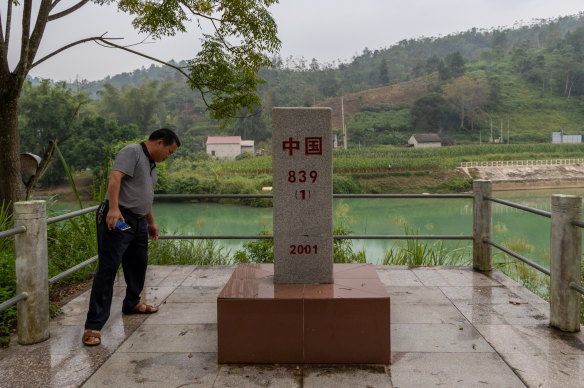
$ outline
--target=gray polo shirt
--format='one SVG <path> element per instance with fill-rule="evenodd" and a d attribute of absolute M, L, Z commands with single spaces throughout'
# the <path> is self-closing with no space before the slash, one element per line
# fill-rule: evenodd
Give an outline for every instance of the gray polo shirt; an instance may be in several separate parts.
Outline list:
<path fill-rule="evenodd" d="M 145 216 L 149 213 L 152 207 L 155 186 L 157 181 L 157 174 L 156 167 L 152 168 L 149 159 L 145 154 L 140 144 L 130 144 L 121 149 L 117 155 L 112 169 L 119 171 L 125 174 L 121 182 L 119 197 L 119 205 L 124 207 L 136 214 Z"/>

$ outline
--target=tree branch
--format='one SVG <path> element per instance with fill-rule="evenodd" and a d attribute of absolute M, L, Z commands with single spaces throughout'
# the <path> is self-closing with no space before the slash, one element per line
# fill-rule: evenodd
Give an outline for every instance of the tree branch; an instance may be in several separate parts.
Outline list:
<path fill-rule="evenodd" d="M 90 1 L 88 0 L 81 0 L 80 2 L 73 6 L 65 10 L 60 12 L 53 15 L 49 15 L 48 20 L 49 22 L 58 19 L 67 15 L 74 12 L 82 7 L 87 3 Z M 56 0 L 51 9 L 51 11 L 54 7 L 60 0 Z"/>
<path fill-rule="evenodd" d="M 20 59 L 18 67 L 23 67 L 27 61 L 29 52 L 29 40 L 30 28 L 32 9 L 32 0 L 25 0 L 24 5 L 22 20 L 21 50 Z"/>
<path fill-rule="evenodd" d="M 103 35 L 99 37 L 92 37 L 84 39 L 74 42 L 62 47 L 55 51 L 47 55 L 35 62 L 30 66 L 31 69 L 36 66 L 45 61 L 65 50 L 80 44 L 88 42 L 95 41 L 103 39 Z M 124 39 L 122 38 L 106 38 L 109 39 Z"/>
<path fill-rule="evenodd" d="M 217 21 L 221 22 L 222 20 L 214 17 L 197 12 L 188 5 L 190 4 L 187 4 L 183 1 L 179 2 L 195 16 L 201 17 L 208 20 L 213 21 Z"/>
<path fill-rule="evenodd" d="M 57 139 L 53 140 L 55 141 L 50 141 L 40 162 L 34 175 L 31 176 L 25 185 L 26 191 L 26 195 L 25 199 L 28 200 L 30 197 L 35 187 L 38 182 L 42 177 L 46 171 L 49 166 L 52 159 L 57 141 Z"/>
<path fill-rule="evenodd" d="M 5 36 L 3 42 L 6 52 L 8 52 L 9 45 L 10 35 L 12 16 L 12 7 L 13 5 L 11 1 L 8 2 L 7 11 L 6 31 Z M 0 26 L 1 28 L 1 24 L 0 22 Z"/>
<path fill-rule="evenodd" d="M 0 57 L 2 69 L 2 73 L 6 72 L 8 62 L 7 58 L 8 48 L 5 40 L 3 31 L 1 13 L 0 16 Z M 8 6 L 8 18 L 10 15 L 11 3 L 9 1 Z M 9 34 L 8 30 L 7 33 Z"/>

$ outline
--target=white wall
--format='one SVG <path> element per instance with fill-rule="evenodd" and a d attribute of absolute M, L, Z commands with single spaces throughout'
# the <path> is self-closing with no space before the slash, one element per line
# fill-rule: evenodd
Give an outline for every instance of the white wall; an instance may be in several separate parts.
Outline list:
<path fill-rule="evenodd" d="M 219 159 L 226 159 L 233 160 L 236 156 L 240 154 L 241 150 L 241 147 L 239 143 L 234 143 L 232 144 L 207 144 L 206 151 L 207 149 L 207 153 Z"/>

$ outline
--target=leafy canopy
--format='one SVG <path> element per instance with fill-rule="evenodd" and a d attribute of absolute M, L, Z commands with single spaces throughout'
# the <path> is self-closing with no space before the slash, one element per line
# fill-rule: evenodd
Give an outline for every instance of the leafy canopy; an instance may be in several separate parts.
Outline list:
<path fill-rule="evenodd" d="M 259 84 L 265 82 L 257 76 L 259 68 L 271 66 L 268 55 L 278 53 L 281 43 L 277 36 L 277 27 L 267 8 L 278 0 L 224 0 L 220 1 L 198 0 L 92 0 L 99 4 L 117 3 L 120 10 L 134 16 L 133 25 L 136 29 L 156 39 L 187 31 L 187 23 L 195 20 L 202 29 L 206 23 L 214 33 L 202 33 L 202 48 L 194 58 L 188 61 L 188 68 L 180 70 L 187 76 L 190 87 L 200 91 L 212 118 L 221 120 L 226 123 L 248 111 L 252 112 L 262 103 L 256 94 Z"/>

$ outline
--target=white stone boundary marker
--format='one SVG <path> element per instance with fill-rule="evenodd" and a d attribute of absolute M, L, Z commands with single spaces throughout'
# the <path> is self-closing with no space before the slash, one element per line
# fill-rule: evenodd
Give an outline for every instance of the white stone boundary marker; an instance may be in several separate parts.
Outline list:
<path fill-rule="evenodd" d="M 333 282 L 333 236 L 332 143 L 332 110 L 328 108 L 273 108 L 272 114 L 274 233 L 274 282 L 278 284 L 312 284 Z"/>

